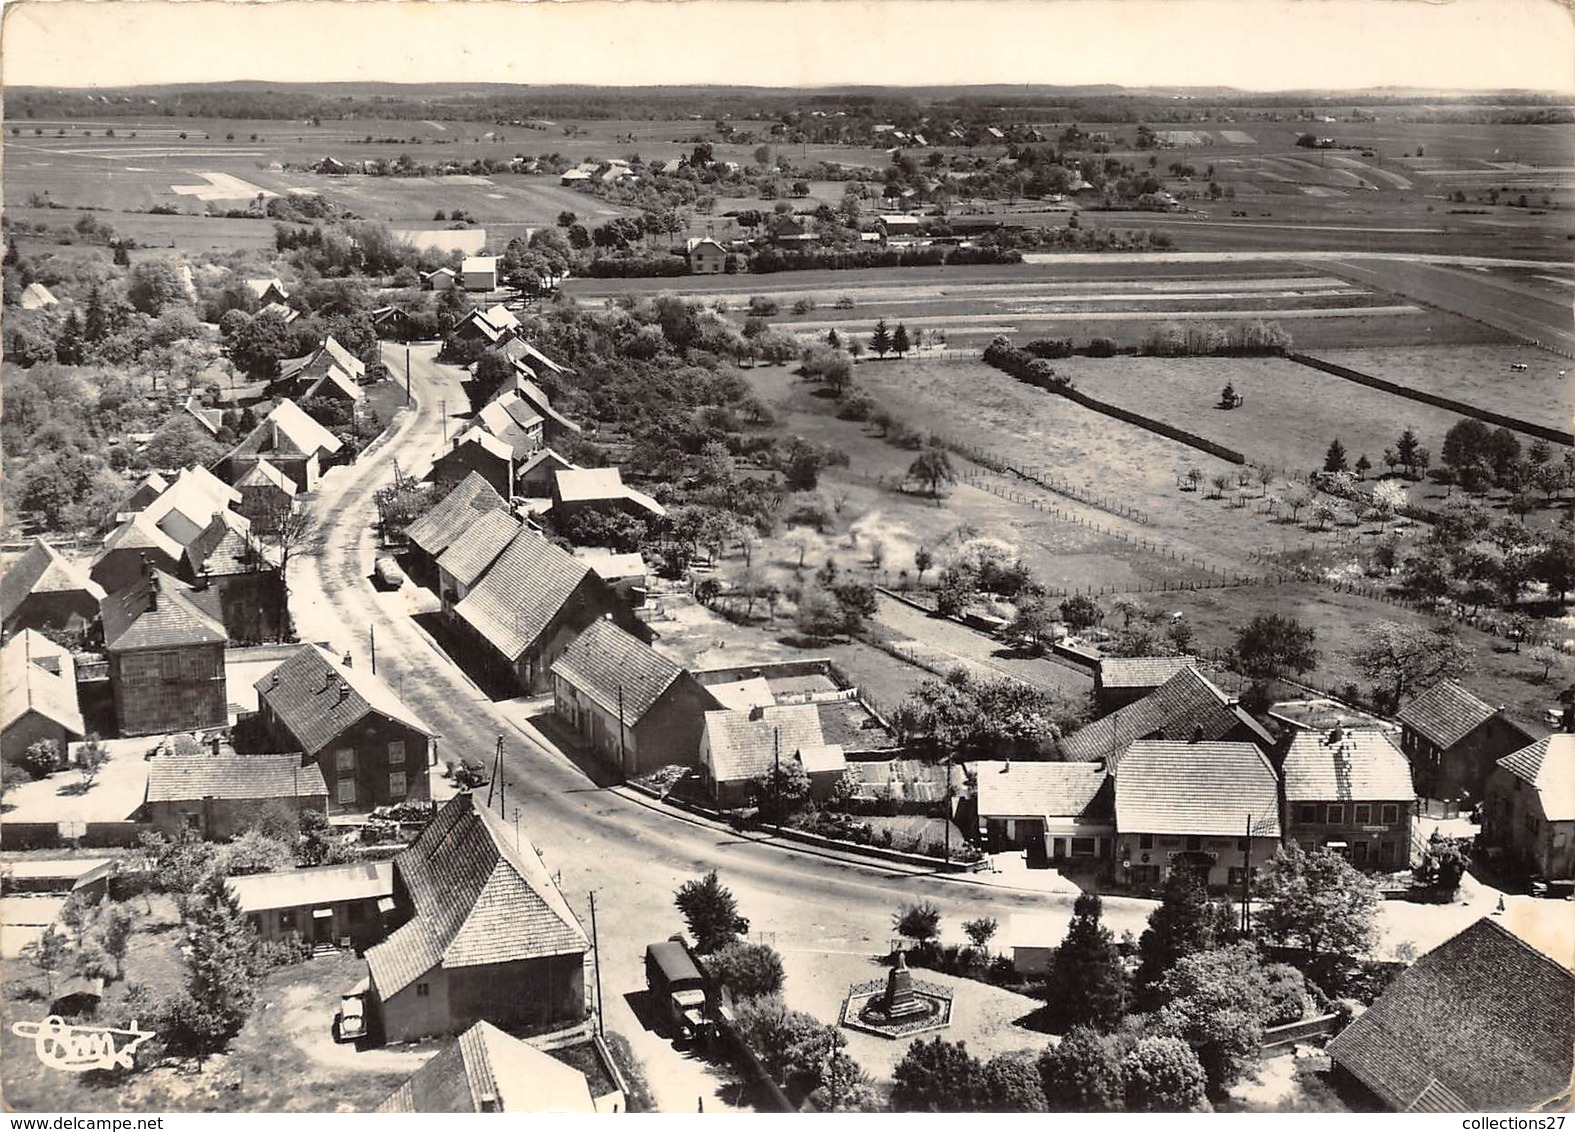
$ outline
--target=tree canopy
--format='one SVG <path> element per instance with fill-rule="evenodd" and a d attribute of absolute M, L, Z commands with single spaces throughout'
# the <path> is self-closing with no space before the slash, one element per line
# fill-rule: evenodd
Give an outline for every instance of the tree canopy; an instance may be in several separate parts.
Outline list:
<path fill-rule="evenodd" d="M 721 884 L 716 871 L 712 870 L 702 878 L 686 882 L 675 893 L 675 904 L 687 921 L 697 952 L 703 955 L 719 951 L 749 931 L 749 921 L 738 914 L 736 901 L 731 891 Z"/>

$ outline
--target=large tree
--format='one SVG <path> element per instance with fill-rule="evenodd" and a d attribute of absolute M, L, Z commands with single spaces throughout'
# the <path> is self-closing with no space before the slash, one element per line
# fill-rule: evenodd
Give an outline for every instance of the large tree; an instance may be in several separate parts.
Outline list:
<path fill-rule="evenodd" d="M 876 324 L 870 340 L 870 348 L 881 358 L 893 349 L 893 339 L 886 320 L 882 318 Z"/>
<path fill-rule="evenodd" d="M 1122 1061 L 1126 1108 L 1134 1112 L 1191 1112 L 1206 1108 L 1206 1076 L 1197 1056 L 1189 1045 L 1179 1038 L 1153 1036 L 1140 1039 Z"/>
<path fill-rule="evenodd" d="M 1235 653 L 1243 673 L 1254 679 L 1277 679 L 1289 674 L 1301 675 L 1317 665 L 1319 654 L 1313 646 L 1317 635 L 1312 627 L 1303 625 L 1293 617 L 1275 613 L 1258 615 L 1236 631 Z"/>
<path fill-rule="evenodd" d="M 750 943 L 738 940 L 703 958 L 703 965 L 714 982 L 726 987 L 739 999 L 752 998 L 779 993 L 784 979 L 783 965 L 780 955 L 768 945 Z"/>
<path fill-rule="evenodd" d="M 1380 896 L 1378 883 L 1355 868 L 1339 854 L 1323 847 L 1308 852 L 1293 840 L 1286 843 L 1266 869 L 1254 895 L 1260 903 L 1254 917 L 1258 929 L 1268 941 L 1305 951 L 1309 965 L 1317 965 L 1327 955 L 1356 961 L 1369 955 L 1376 938 L 1376 918 Z"/>
<path fill-rule="evenodd" d="M 965 1042 L 953 1043 L 937 1037 L 927 1041 L 923 1039 L 915 1040 L 893 1070 L 892 1108 L 899 1112 L 963 1113 L 980 1111 L 985 1095 L 983 1065 L 967 1051 Z"/>
<path fill-rule="evenodd" d="M 1446 623 L 1431 629 L 1425 626 L 1380 620 L 1362 628 L 1362 642 L 1348 653 L 1351 663 L 1373 682 L 1380 699 L 1387 707 L 1396 708 L 1412 692 L 1431 685 L 1439 680 L 1464 674 L 1475 666 L 1471 649 L 1458 638 L 1452 625 Z"/>
<path fill-rule="evenodd" d="M 938 445 L 931 444 L 926 446 L 913 461 L 908 470 L 908 476 L 926 486 L 932 498 L 937 497 L 941 484 L 955 482 L 957 477 L 948 452 Z"/>
<path fill-rule="evenodd" d="M 1180 1038 L 1191 1046 L 1203 1068 L 1211 1095 L 1219 1096 L 1255 1064 L 1261 1047 L 1264 1024 L 1271 1010 L 1268 981 L 1253 945 L 1246 942 L 1195 953 L 1179 960 L 1157 985 L 1160 1006 L 1153 1027 L 1158 1034 Z"/>
<path fill-rule="evenodd" d="M 716 871 L 712 870 L 702 878 L 686 882 L 675 893 L 675 904 L 687 921 L 697 951 L 703 955 L 718 951 L 748 932 L 750 922 L 738 914 L 736 901 L 731 891 L 721 884 Z"/>
<path fill-rule="evenodd" d="M 1018 1052 L 997 1055 L 983 1065 L 981 1077 L 982 1111 L 995 1113 L 1035 1113 L 1049 1111 L 1037 1065 L 1031 1054 Z"/>
<path fill-rule="evenodd" d="M 1113 935 L 1101 922 L 1102 905 L 1098 894 L 1084 893 L 1077 898 L 1072 919 L 1065 937 L 1056 952 L 1046 982 L 1048 1009 L 1063 1028 L 1089 1026 L 1102 1030 L 1112 1030 L 1120 1021 L 1126 1008 L 1126 977 Z"/>
<path fill-rule="evenodd" d="M 1186 868 L 1173 868 L 1165 881 L 1160 905 L 1149 914 L 1147 927 L 1139 939 L 1139 965 L 1135 979 L 1140 1006 L 1152 1005 L 1156 988 L 1165 975 L 1183 958 L 1214 947 L 1218 941 L 1222 920 L 1221 913 L 1209 901 L 1205 890 L 1194 873 Z"/>
<path fill-rule="evenodd" d="M 254 955 L 256 935 L 234 894 L 222 876 L 211 874 L 203 881 L 188 906 L 188 942 L 186 992 L 199 1011 L 191 1036 L 198 1049 L 208 1053 L 221 1048 L 244 1025 L 255 998 L 256 969 Z"/>

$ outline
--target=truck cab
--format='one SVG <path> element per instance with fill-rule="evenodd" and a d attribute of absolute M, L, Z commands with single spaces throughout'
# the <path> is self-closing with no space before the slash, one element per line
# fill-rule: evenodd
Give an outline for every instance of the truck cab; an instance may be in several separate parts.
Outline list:
<path fill-rule="evenodd" d="M 710 1008 L 708 982 L 682 940 L 669 940 L 647 946 L 645 957 L 647 986 L 655 1005 L 676 1039 L 686 1041 L 709 1038 L 715 1023 Z"/>

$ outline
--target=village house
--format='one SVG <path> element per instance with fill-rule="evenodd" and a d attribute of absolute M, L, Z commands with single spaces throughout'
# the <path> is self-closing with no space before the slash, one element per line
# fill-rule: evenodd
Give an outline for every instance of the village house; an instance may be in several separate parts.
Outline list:
<path fill-rule="evenodd" d="M 150 760 L 142 819 L 173 841 L 189 831 L 206 840 L 227 841 L 252 828 L 270 809 L 283 808 L 296 817 L 309 810 L 327 816 L 327 789 L 321 771 L 314 765 L 303 766 L 296 754 L 237 754 L 214 740 L 214 750 L 196 754 L 163 754 Z"/>
<path fill-rule="evenodd" d="M 286 399 L 279 402 L 261 422 L 222 459 L 226 478 L 232 483 L 241 478 L 261 459 L 265 459 L 290 478 L 302 492 L 314 491 L 329 458 L 339 453 L 344 446 L 340 440 L 290 400 Z"/>
<path fill-rule="evenodd" d="M 533 373 L 523 363 L 516 361 L 512 390 L 527 406 L 544 420 L 544 437 L 549 444 L 566 436 L 579 436 L 582 431 L 580 426 L 553 407 L 546 392 L 535 382 Z M 514 342 L 529 346 L 516 338 Z"/>
<path fill-rule="evenodd" d="M 1114 657 L 1109 655 L 1100 657 L 1095 673 L 1095 701 L 1097 710 L 1101 715 L 1116 711 L 1151 694 L 1180 672 L 1197 665 L 1197 658 L 1189 656 Z"/>
<path fill-rule="evenodd" d="M 70 652 L 29 627 L 20 631 L 0 649 L 0 757 L 15 762 L 35 741 L 53 740 L 63 760 L 70 743 L 82 740 L 86 732 L 79 704 L 74 661 Z"/>
<path fill-rule="evenodd" d="M 504 551 L 523 527 L 523 522 L 508 511 L 492 509 L 470 523 L 437 559 L 438 591 L 444 614 L 452 614 L 455 605 L 466 597 L 479 579 Z"/>
<path fill-rule="evenodd" d="M 19 302 L 21 309 L 28 311 L 38 310 L 58 305 L 59 300 L 40 282 L 34 281 L 26 286 L 22 291 Z"/>
<path fill-rule="evenodd" d="M 107 537 L 90 564 L 90 579 L 108 594 L 127 587 L 142 578 L 149 567 L 171 574 L 178 574 L 184 554 L 184 546 L 161 530 L 141 512 L 131 515 L 117 526 Z"/>
<path fill-rule="evenodd" d="M 437 559 L 482 514 L 492 511 L 507 511 L 507 500 L 479 473 L 472 471 L 406 528 L 406 539 L 410 546 L 409 567 L 411 575 L 424 584 L 434 587 L 438 582 Z"/>
<path fill-rule="evenodd" d="M 588 469 L 579 468 L 559 470 L 554 474 L 552 511 L 555 521 L 568 521 L 581 514 L 592 511 L 621 511 L 647 520 L 666 517 L 666 509 L 652 497 L 625 484 L 617 467 Z"/>
<path fill-rule="evenodd" d="M 1115 837 L 1112 780 L 1099 763 L 980 761 L 974 768 L 980 837 L 989 853 L 1024 849 L 1030 865 L 1111 858 Z"/>
<path fill-rule="evenodd" d="M 574 556 L 587 563 L 603 581 L 607 583 L 630 608 L 638 609 L 644 604 L 649 568 L 642 554 L 636 552 L 620 553 L 601 547 L 580 547 L 573 551 Z"/>
<path fill-rule="evenodd" d="M 271 316 L 279 318 L 287 326 L 297 320 L 300 316 L 300 312 L 279 302 L 270 302 L 258 310 L 256 317 Z"/>
<path fill-rule="evenodd" d="M 160 495 L 169 488 L 171 481 L 158 471 L 145 473 L 131 493 L 120 503 L 115 516 L 115 522 L 122 522 L 141 511 Z"/>
<path fill-rule="evenodd" d="M 610 614 L 626 629 L 634 630 L 638 623 L 614 593 L 588 566 L 529 528 L 522 528 L 464 598 L 453 607 L 452 622 L 476 647 L 474 652 L 478 673 L 493 687 L 513 695 L 539 693 L 551 689 L 550 668 L 575 637 L 594 622 Z"/>
<path fill-rule="evenodd" d="M 594 1101 L 585 1073 L 481 1020 L 444 1047 L 374 1110 L 381 1113 L 493 1113 L 540 1114 L 591 1113 L 602 1111 Z"/>
<path fill-rule="evenodd" d="M 383 919 L 393 911 L 393 865 L 391 861 L 363 861 L 230 877 L 227 883 L 262 944 L 300 940 L 318 947 L 353 947 L 361 951 L 387 935 Z"/>
<path fill-rule="evenodd" d="M 769 222 L 769 238 L 771 243 L 792 250 L 811 247 L 819 243 L 819 237 L 815 232 L 810 218 L 791 215 L 782 215 Z"/>
<path fill-rule="evenodd" d="M 0 627 L 7 639 L 24 630 L 56 630 L 75 634 L 82 633 L 97 617 L 105 591 L 81 566 L 66 559 L 42 538 L 35 538 L 27 550 L 0 574 Z"/>
<path fill-rule="evenodd" d="M 877 229 L 885 241 L 911 241 L 922 234 L 922 222 L 919 217 L 910 215 L 885 215 L 877 218 L 875 222 Z"/>
<path fill-rule="evenodd" d="M 276 303 L 284 303 L 289 297 L 289 292 L 282 281 L 276 278 L 257 278 L 244 280 L 245 286 L 259 304 Z"/>
<path fill-rule="evenodd" d="M 809 776 L 811 797 L 823 801 L 848 767 L 842 747 L 826 743 L 818 705 L 808 703 L 754 708 L 748 711 L 706 711 L 699 755 L 703 781 L 714 802 L 722 808 L 735 808 L 750 804 L 758 781 L 781 766 L 798 762 Z"/>
<path fill-rule="evenodd" d="M 471 427 L 479 428 L 510 447 L 515 462 L 523 461 L 545 444 L 545 420 L 516 393 L 510 391 L 484 406 L 472 419 Z"/>
<path fill-rule="evenodd" d="M 449 342 L 482 341 L 489 345 L 495 345 L 512 336 L 519 325 L 517 318 L 501 304 L 496 304 L 488 309 L 473 308 L 457 320 L 447 336 Z"/>
<path fill-rule="evenodd" d="M 586 1019 L 585 962 L 590 942 L 532 845 L 516 845 L 517 832 L 466 791 L 447 802 L 414 843 L 394 858 L 394 920 L 400 924 L 382 941 L 365 950 L 368 972 L 367 1009 L 373 1032 L 389 1043 L 461 1032 L 482 1019 L 512 1029 L 537 1031 L 576 1024 Z"/>
<path fill-rule="evenodd" d="M 1561 731 L 1500 759 L 1487 781 L 1480 839 L 1492 850 L 1500 851 L 1515 865 L 1546 881 L 1567 881 L 1575 878 L 1575 735 Z"/>
<path fill-rule="evenodd" d="M 515 489 L 518 496 L 533 500 L 545 500 L 550 504 L 557 473 L 564 470 L 573 470 L 578 467 L 550 448 L 544 448 L 533 454 L 520 465 L 516 473 Z"/>
<path fill-rule="evenodd" d="M 1401 749 L 1409 760 L 1417 793 L 1427 799 L 1456 800 L 1468 807 L 1481 801 L 1486 780 L 1499 760 L 1538 738 L 1506 716 L 1502 707 L 1496 709 L 1453 680 L 1443 680 L 1404 705 L 1396 717 L 1402 728 Z"/>
<path fill-rule="evenodd" d="M 359 385 L 366 380 L 366 364 L 333 337 L 328 335 L 314 352 L 299 358 L 281 362 L 279 377 L 271 384 L 294 398 L 305 399 L 324 397 L 340 400 L 357 401 L 365 396 Z"/>
<path fill-rule="evenodd" d="M 1335 851 L 1359 868 L 1392 871 L 1408 867 L 1411 858 L 1416 800 L 1407 760 L 1386 734 L 1375 730 L 1349 730 L 1338 727 L 1326 734 L 1310 731 L 1296 732 L 1285 754 L 1281 769 L 1284 786 L 1284 836 L 1309 850 L 1327 848 Z"/>
<path fill-rule="evenodd" d="M 1159 885 L 1174 868 L 1191 869 L 1203 884 L 1214 890 L 1240 890 L 1245 878 L 1244 866 L 1256 870 L 1276 856 L 1281 836 L 1279 782 L 1271 764 L 1257 745 L 1248 742 L 1139 740 L 1128 747 L 1115 773 L 1115 819 L 1120 877 L 1125 884 L 1141 887 Z"/>
<path fill-rule="evenodd" d="M 236 510 L 250 522 L 253 530 L 260 534 L 276 532 L 285 518 L 294 512 L 299 488 L 291 478 L 265 458 L 259 457 L 233 485 L 242 496 Z"/>
<path fill-rule="evenodd" d="M 636 778 L 667 765 L 696 765 L 707 712 L 721 706 L 691 674 L 609 620 L 597 620 L 573 640 L 551 667 L 555 711 L 595 753 L 614 766 L 624 778 Z"/>
<path fill-rule="evenodd" d="M 208 407 L 197 394 L 193 392 L 182 405 L 184 412 L 211 436 L 217 436 L 224 426 L 224 413 L 222 409 Z"/>
<path fill-rule="evenodd" d="M 210 585 L 217 593 L 217 604 L 231 641 L 250 643 L 279 640 L 284 633 L 287 613 L 285 585 L 276 552 L 253 537 L 247 520 L 234 511 L 220 511 L 186 547 L 179 575 L 188 583 Z"/>
<path fill-rule="evenodd" d="M 497 438 L 483 428 L 472 425 L 455 437 L 449 450 L 435 460 L 427 478 L 438 492 L 447 493 L 472 473 L 480 475 L 501 498 L 508 499 L 514 494 L 514 452 L 511 445 Z"/>
<path fill-rule="evenodd" d="M 690 274 L 719 274 L 725 272 L 728 255 L 727 249 L 712 237 L 691 238 L 687 243 L 687 252 Z"/>
<path fill-rule="evenodd" d="M 1187 667 L 1176 673 L 1152 693 L 1104 717 L 1095 720 L 1060 740 L 1061 756 L 1068 761 L 1102 761 L 1110 770 L 1116 770 L 1126 748 L 1141 739 L 1201 740 L 1234 743 L 1250 741 L 1266 751 L 1274 747 L 1273 737 L 1235 700 L 1209 681 L 1196 667 Z"/>
<path fill-rule="evenodd" d="M 451 290 L 456 286 L 458 279 L 458 274 L 453 268 L 443 267 L 421 275 L 423 289 L 437 291 Z"/>
<path fill-rule="evenodd" d="M 374 309 L 370 315 L 375 333 L 381 339 L 390 340 L 407 341 L 414 337 L 414 323 L 410 314 L 402 308 L 392 305 L 386 305 Z"/>
<path fill-rule="evenodd" d="M 1398 975 L 1366 1010 L 1330 1041 L 1326 1049 L 1334 1066 L 1390 1111 L 1427 1113 L 1564 1111 L 1569 1103 L 1575 1045 L 1575 972 L 1520 938 L 1500 921 L 1485 917 L 1421 957 Z"/>
<path fill-rule="evenodd" d="M 240 502 L 240 492 L 199 466 L 182 469 L 166 488 L 140 510 L 141 516 L 183 548 L 200 533 L 219 512 L 226 511 Z"/>
<path fill-rule="evenodd" d="M 227 638 L 214 590 L 186 584 L 159 569 L 149 568 L 143 577 L 106 598 L 101 611 L 111 690 L 120 735 L 131 736 L 224 728 L 229 721 L 224 656 Z"/>
<path fill-rule="evenodd" d="M 474 292 L 489 292 L 498 289 L 498 256 L 468 256 L 463 259 L 460 274 L 460 279 L 464 290 Z"/>
<path fill-rule="evenodd" d="M 261 722 L 275 750 L 300 752 L 303 765 L 315 763 L 329 786 L 331 807 L 337 811 L 366 811 L 378 806 L 428 800 L 432 731 L 377 675 L 341 662 L 324 647 L 304 644 L 256 684 Z"/>

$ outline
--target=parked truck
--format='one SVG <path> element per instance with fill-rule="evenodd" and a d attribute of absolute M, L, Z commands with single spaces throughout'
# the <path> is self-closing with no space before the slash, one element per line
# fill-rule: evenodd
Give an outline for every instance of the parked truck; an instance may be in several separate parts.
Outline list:
<path fill-rule="evenodd" d="M 652 1000 L 678 1040 L 688 1041 L 709 1039 L 714 1029 L 714 1022 L 710 1008 L 708 984 L 705 976 L 681 939 L 649 944 L 645 956 L 647 986 Z"/>

